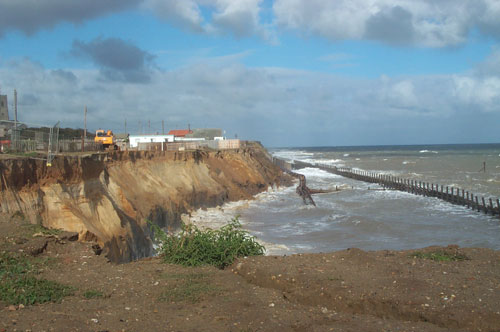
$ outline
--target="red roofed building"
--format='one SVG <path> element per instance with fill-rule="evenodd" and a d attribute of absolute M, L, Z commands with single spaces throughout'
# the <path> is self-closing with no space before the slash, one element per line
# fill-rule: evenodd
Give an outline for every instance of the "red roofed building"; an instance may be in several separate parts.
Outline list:
<path fill-rule="evenodd" d="M 189 130 L 170 130 L 168 134 L 169 135 L 174 135 L 176 137 L 184 137 L 188 134 L 190 134 L 194 132 L 192 131 L 188 129 Z"/>

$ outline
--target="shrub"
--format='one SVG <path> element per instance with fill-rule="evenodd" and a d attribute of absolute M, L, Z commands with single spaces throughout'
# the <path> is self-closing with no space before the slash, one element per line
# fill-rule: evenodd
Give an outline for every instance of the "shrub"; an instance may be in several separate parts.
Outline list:
<path fill-rule="evenodd" d="M 159 227 L 152 225 L 157 239 L 160 245 L 160 252 L 166 262 L 186 266 L 191 266 L 212 265 L 222 269 L 233 263 L 237 257 L 263 255 L 266 249 L 245 231 L 241 229 L 241 225 L 236 217 L 229 223 L 218 230 L 201 230 L 193 225 L 183 225 L 179 234 L 175 235 L 165 234 Z"/>

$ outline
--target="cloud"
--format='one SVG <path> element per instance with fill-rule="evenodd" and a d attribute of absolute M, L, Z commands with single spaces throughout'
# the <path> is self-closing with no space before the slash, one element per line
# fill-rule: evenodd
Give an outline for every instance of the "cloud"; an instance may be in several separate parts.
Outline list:
<path fill-rule="evenodd" d="M 199 5 L 196 0 L 185 0 L 181 1 L 175 0 L 145 0 L 143 6 L 143 7 L 152 11 L 157 16 L 162 19 L 173 23 L 178 26 L 184 27 L 197 32 L 203 32 L 203 22 L 204 22 Z"/>
<path fill-rule="evenodd" d="M 370 17 L 366 22 L 365 35 L 367 39 L 382 40 L 395 44 L 408 44 L 413 42 L 414 32 L 412 18 L 412 13 L 399 6 L 387 8 Z"/>
<path fill-rule="evenodd" d="M 151 67 L 154 56 L 130 43 L 118 38 L 110 38 L 104 39 L 100 37 L 87 43 L 79 40 L 74 40 L 70 53 L 74 56 L 88 58 L 101 68 L 101 72 L 105 78 L 114 81 L 120 81 L 138 83 L 146 83 L 150 81 Z"/>
<path fill-rule="evenodd" d="M 275 37 L 268 27 L 261 23 L 260 17 L 261 7 L 264 0 L 187 0 L 183 1 L 173 0 L 145 0 L 143 7 L 149 10 L 162 20 L 172 23 L 195 32 L 211 34 L 231 34 L 238 38 L 248 37 L 256 35 L 272 42 Z"/>
<path fill-rule="evenodd" d="M 419 1 L 411 0 L 339 0 L 333 1 L 311 0 L 275 0 L 273 6 L 275 17 L 275 24 L 284 30 L 293 30 L 306 35 L 319 35 L 332 40 L 353 39 L 357 40 L 370 39 L 390 44 L 403 45 L 414 45 L 428 47 L 443 47 L 460 45 L 466 41 L 471 30 L 476 27 L 483 33 L 500 39 L 500 6 L 497 0 L 466 0 L 462 1 L 448 0 L 423 0 Z"/>
<path fill-rule="evenodd" d="M 5 92 L 17 88 L 20 100 L 26 101 L 19 108 L 20 119 L 32 123 L 51 124 L 61 121 L 63 126 L 82 127 L 82 107 L 88 106 L 88 128 L 106 127 L 118 132 L 123 131 L 123 123 L 127 118 L 127 128 L 133 133 L 144 132 L 151 120 L 151 132 L 161 131 L 161 121 L 165 120 L 166 128 L 171 129 L 186 127 L 189 122 L 192 127 L 220 127 L 227 131 L 227 136 L 260 140 L 268 146 L 342 145 L 436 143 L 499 141 L 496 127 L 500 121 L 500 76 L 494 72 L 486 73 L 480 70 L 483 65 L 496 66 L 489 58 L 466 73 L 450 75 L 428 75 L 397 77 L 382 76 L 374 79 L 342 77 L 332 74 L 268 67 L 248 67 L 240 63 L 240 57 L 227 56 L 227 62 L 199 61 L 171 71 L 152 70 L 149 74 L 151 79 L 147 87 L 128 81 L 115 81 L 103 80 L 101 70 L 48 69 L 27 59 L 0 63 L 0 84 Z M 140 60 L 137 66 L 118 65 L 114 70 L 140 67 Z"/>
<path fill-rule="evenodd" d="M 43 28 L 50 28 L 61 22 L 81 23 L 89 19 L 135 6 L 143 0 L 85 0 L 87 1 L 75 0 L 0 0 L 0 36 L 9 30 L 19 30 L 29 35 Z"/>

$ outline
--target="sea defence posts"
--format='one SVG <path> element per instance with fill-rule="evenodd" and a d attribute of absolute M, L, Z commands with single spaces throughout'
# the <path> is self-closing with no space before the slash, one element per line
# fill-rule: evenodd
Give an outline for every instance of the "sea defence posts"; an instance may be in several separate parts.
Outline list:
<path fill-rule="evenodd" d="M 377 184 L 381 186 L 385 189 L 389 189 L 408 192 L 412 194 L 430 197 L 435 197 L 453 204 L 465 206 L 473 210 L 487 214 L 495 215 L 500 217 L 500 200 L 497 198 L 485 198 L 460 188 L 456 188 L 412 179 L 408 179 L 382 174 L 349 168 L 320 164 L 313 164 L 297 161 L 290 163 L 277 158 L 273 158 L 273 162 L 284 169 L 299 169 L 309 167 L 317 168 L 338 175 L 360 181 Z"/>

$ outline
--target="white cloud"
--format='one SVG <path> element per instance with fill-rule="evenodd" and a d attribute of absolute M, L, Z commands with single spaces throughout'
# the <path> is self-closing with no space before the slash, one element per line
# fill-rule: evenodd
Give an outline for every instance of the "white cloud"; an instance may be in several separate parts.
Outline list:
<path fill-rule="evenodd" d="M 372 39 L 392 44 L 403 44 L 430 47 L 440 47 L 460 45 L 465 42 L 471 29 L 475 26 L 479 27 L 484 33 L 500 36 L 500 7 L 498 0 L 466 0 L 462 1 L 448 0 L 340 0 L 333 1 L 313 0 L 276 0 L 273 6 L 276 24 L 282 28 L 295 30 L 305 34 L 320 35 L 332 40 L 351 39 Z"/>
<path fill-rule="evenodd" d="M 188 0 L 184 1 L 172 0 L 145 0 L 144 7 L 150 10 L 157 16 L 163 19 L 188 28 L 195 31 L 215 34 L 226 33 L 230 33 L 239 38 L 257 35 L 269 39 L 272 33 L 265 28 L 260 22 L 260 15 L 262 0 Z M 205 10 L 205 18 L 201 13 Z"/>
<path fill-rule="evenodd" d="M 193 0 L 185 0 L 181 1 L 177 0 L 144 0 L 143 6 L 148 9 L 152 10 L 155 15 L 164 20 L 171 21 L 176 24 L 199 32 L 203 31 L 203 18 L 197 1 Z"/>
<path fill-rule="evenodd" d="M 137 132 L 141 121 L 143 128 L 150 119 L 153 131 L 161 131 L 161 120 L 165 120 L 167 129 L 186 127 L 189 122 L 193 127 L 223 127 L 231 138 L 236 132 L 239 137 L 262 140 L 267 145 L 369 144 L 398 143 L 446 142 L 460 142 L 494 139 L 487 136 L 497 132 L 493 129 L 500 121 L 500 76 L 475 70 L 458 75 L 390 77 L 384 76 L 377 79 L 347 78 L 329 74 L 280 68 L 250 68 L 242 65 L 240 55 L 233 56 L 227 55 L 226 61 L 202 60 L 171 71 L 162 71 L 152 67 L 150 83 L 142 83 L 102 80 L 100 70 L 48 69 L 27 59 L 0 63 L 0 83 L 4 94 L 17 88 L 20 100 L 19 112 L 21 120 L 34 123 L 51 124 L 61 120 L 63 126 L 81 127 L 83 106 L 89 107 L 89 128 L 108 127 L 116 131 L 123 131 L 123 121 L 127 119 L 129 131 Z M 426 137 L 420 137 L 425 127 Z"/>

